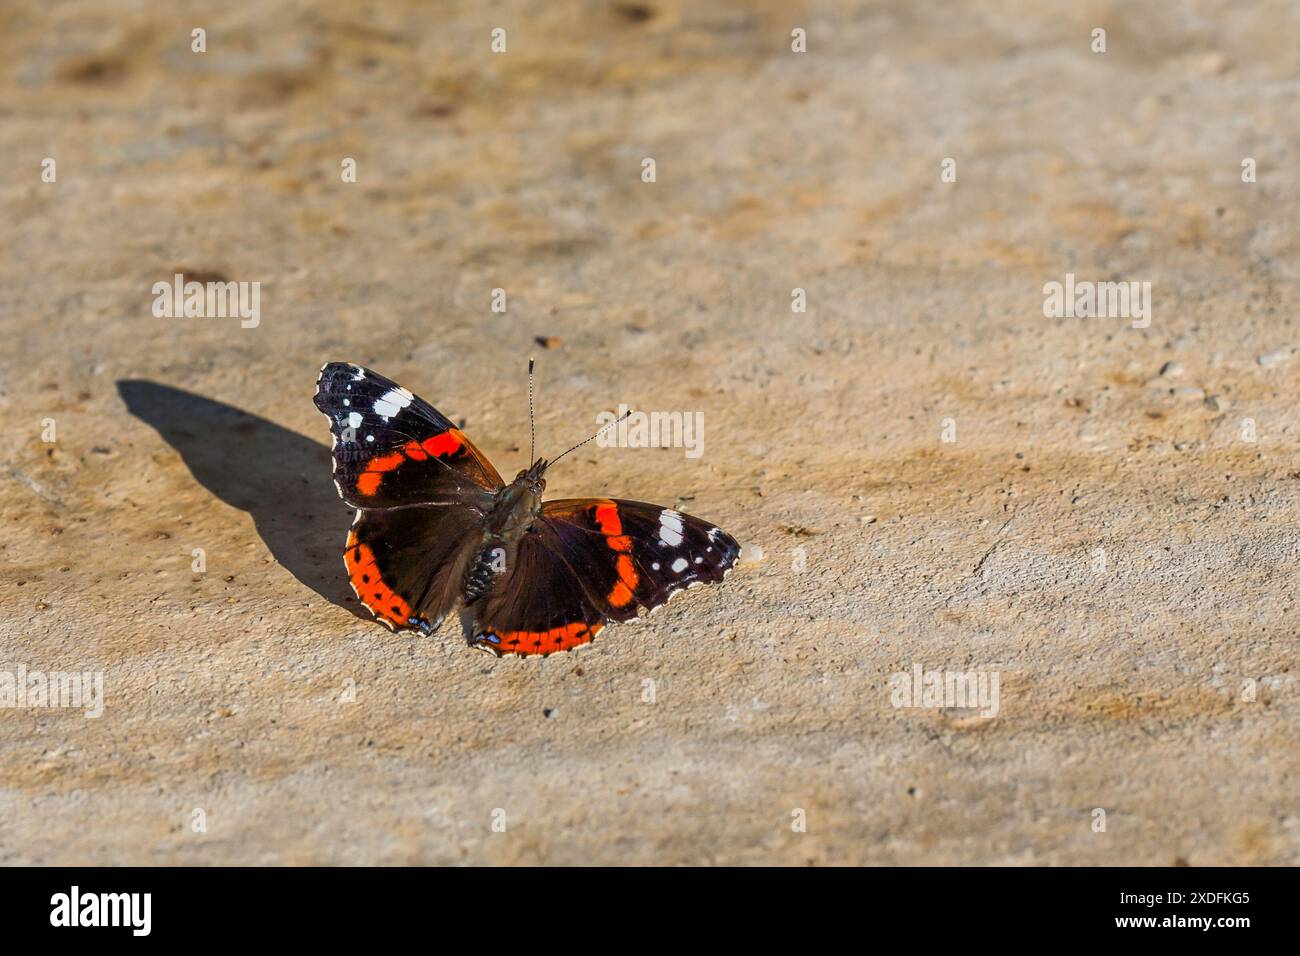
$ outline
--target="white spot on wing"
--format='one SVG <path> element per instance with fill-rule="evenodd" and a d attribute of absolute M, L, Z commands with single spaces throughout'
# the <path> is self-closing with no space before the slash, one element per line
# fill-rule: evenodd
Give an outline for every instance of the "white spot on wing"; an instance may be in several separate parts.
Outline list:
<path fill-rule="evenodd" d="M 356 412 L 351 412 L 348 417 L 348 423 L 350 427 L 354 429 L 359 427 L 363 420 L 362 415 Z"/>
<path fill-rule="evenodd" d="M 373 409 L 376 414 L 386 419 L 396 415 L 399 410 L 410 405 L 414 395 L 405 388 L 390 389 L 374 403 Z"/>
<path fill-rule="evenodd" d="M 688 564 L 687 560 L 684 558 L 678 558 L 673 563 L 671 567 L 672 571 L 676 573 L 680 573 L 687 568 Z"/>
<path fill-rule="evenodd" d="M 659 539 L 661 544 L 670 547 L 678 547 L 682 542 L 683 523 L 680 514 L 670 510 L 663 510 L 660 515 Z"/>

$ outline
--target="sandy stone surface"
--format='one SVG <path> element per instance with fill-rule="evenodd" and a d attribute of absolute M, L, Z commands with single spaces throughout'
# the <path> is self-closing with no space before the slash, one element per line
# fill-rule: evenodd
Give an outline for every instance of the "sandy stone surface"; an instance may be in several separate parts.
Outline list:
<path fill-rule="evenodd" d="M 103 672 L 103 710 L 0 708 L 0 863 L 1226 864 L 1300 864 L 1296 579 L 1300 576 L 1300 329 L 1297 325 L 1300 18 L 1293 3 L 761 3 L 157 4 L 79 0 L 0 7 L 0 436 L 0 670 Z M 431 638 L 389 634 L 351 598 L 340 554 L 350 515 L 331 485 L 327 427 L 311 401 L 317 369 L 329 359 L 365 363 L 422 394 L 463 426 L 508 477 L 525 464 L 527 356 L 538 356 L 539 453 L 555 455 L 618 404 L 704 413 L 704 451 L 584 448 L 551 474 L 551 495 L 600 494 L 663 502 L 720 523 L 763 557 L 578 651 L 541 660 L 497 659 L 466 647 L 454 621 Z M 152 286 L 175 274 L 260 284 L 260 320 L 154 317 Z M 1065 278 L 1152 283 L 1149 327 L 1121 318 L 1045 318 L 1043 286 Z M 897 708 L 892 675 L 917 668 L 998 676 L 997 716 L 941 702 Z M 507 29 L 507 52 L 490 52 L 492 28 Z M 193 28 L 207 29 L 207 53 L 190 52 Z M 808 53 L 790 51 L 793 28 L 806 29 Z M 1093 28 L 1107 29 L 1107 52 L 1090 51 Z"/>

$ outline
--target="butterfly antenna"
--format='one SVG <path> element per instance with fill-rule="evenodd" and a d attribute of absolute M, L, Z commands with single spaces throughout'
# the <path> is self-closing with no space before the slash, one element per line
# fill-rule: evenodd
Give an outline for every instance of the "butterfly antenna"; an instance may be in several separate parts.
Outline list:
<path fill-rule="evenodd" d="M 535 426 L 534 403 L 533 375 L 535 362 L 534 358 L 530 358 L 528 365 L 529 403 L 530 425 L 530 451 L 529 462 L 535 461 Z"/>
<path fill-rule="evenodd" d="M 632 410 L 628 409 L 623 415 L 599 429 L 595 434 L 573 446 L 549 462 L 547 466 L 548 468 L 570 453 L 574 451 L 597 438 L 607 430 L 614 427 L 632 414 Z"/>

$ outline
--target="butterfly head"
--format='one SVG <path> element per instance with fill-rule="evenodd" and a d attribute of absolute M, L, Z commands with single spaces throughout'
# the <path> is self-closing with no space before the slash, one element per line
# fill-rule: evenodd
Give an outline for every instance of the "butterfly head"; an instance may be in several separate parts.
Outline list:
<path fill-rule="evenodd" d="M 597 438 L 603 433 L 628 417 L 632 412 L 629 408 L 617 419 L 598 430 L 595 434 L 573 446 L 555 458 L 548 461 L 539 457 L 529 469 L 520 472 L 516 478 L 514 484 L 526 488 L 539 497 L 547 484 L 542 476 L 550 465 L 554 464 L 567 455 Z M 533 401 L 533 374 L 535 362 L 530 358 L 528 367 L 529 383 L 529 411 L 531 439 L 530 444 L 530 456 L 535 452 L 536 438 L 535 419 Z"/>
<path fill-rule="evenodd" d="M 545 459 L 538 458 L 529 469 L 520 471 L 513 484 L 526 488 L 534 494 L 540 496 L 546 487 L 546 482 L 543 475 L 549 464 Z"/>

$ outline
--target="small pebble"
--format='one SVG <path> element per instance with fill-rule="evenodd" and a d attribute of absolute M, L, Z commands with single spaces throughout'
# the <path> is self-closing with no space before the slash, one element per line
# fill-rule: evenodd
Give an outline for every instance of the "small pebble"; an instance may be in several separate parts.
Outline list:
<path fill-rule="evenodd" d="M 1161 368 L 1159 373 L 1161 376 L 1172 377 L 1182 376 L 1184 370 L 1180 364 L 1172 361 L 1167 361 Z"/>
<path fill-rule="evenodd" d="M 1257 362 L 1262 367 L 1271 367 L 1287 361 L 1294 357 L 1295 351 L 1294 347 L 1285 347 L 1257 356 Z"/>
<path fill-rule="evenodd" d="M 1212 51 L 1201 55 L 1193 61 L 1197 69 L 1205 75 L 1222 75 L 1231 70 L 1233 66 L 1232 60 L 1222 52 Z"/>

